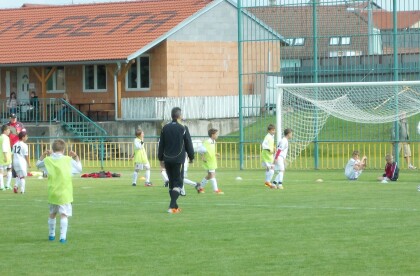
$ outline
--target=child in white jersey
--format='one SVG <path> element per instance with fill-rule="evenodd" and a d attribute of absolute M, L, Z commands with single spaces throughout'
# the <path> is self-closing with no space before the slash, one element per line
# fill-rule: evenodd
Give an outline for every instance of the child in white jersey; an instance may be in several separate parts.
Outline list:
<path fill-rule="evenodd" d="M 132 178 L 132 186 L 136 186 L 137 184 L 137 180 L 139 171 L 145 169 L 145 186 L 148 187 L 152 186 L 152 183 L 150 181 L 150 165 L 147 157 L 146 152 L 144 145 L 144 133 L 142 129 L 138 128 L 135 133 L 136 137 L 134 141 L 134 163 L 135 169 Z"/>
<path fill-rule="evenodd" d="M 359 157 L 360 159 L 360 154 L 358 150 L 354 150 L 356 151 L 353 151 L 352 156 L 348 162 L 345 168 L 345 176 L 350 180 L 357 180 L 358 178 L 362 173 L 366 166 L 367 157 L 365 156 L 364 155 L 360 161 Z"/>
<path fill-rule="evenodd" d="M 287 156 L 289 143 L 288 141 L 292 138 L 293 134 L 293 133 L 292 129 L 288 128 L 287 127 L 284 131 L 284 136 L 278 144 L 277 149 L 275 156 L 274 161 L 278 169 L 278 174 L 273 182 L 273 186 L 270 188 L 274 188 L 283 189 L 283 180 L 285 171 L 286 163 L 285 165 L 285 160 Z"/>
<path fill-rule="evenodd" d="M 52 150 L 46 150 L 41 156 L 37 162 L 37 167 L 46 171 L 48 175 L 48 200 L 50 211 L 48 222 L 49 230 L 49 240 L 51 241 L 55 240 L 56 218 L 57 214 L 60 213 L 60 243 L 66 243 L 67 239 L 68 217 L 72 216 L 73 189 L 72 180 L 72 174 L 82 172 L 82 166 L 78 155 L 73 151 L 69 151 L 69 156 L 65 156 L 64 153 L 66 146 L 64 140 L 58 139 L 52 143 Z"/>
<path fill-rule="evenodd" d="M 28 154 L 28 146 L 25 142 L 27 141 L 28 137 L 27 133 L 22 131 L 18 135 L 19 141 L 13 145 L 12 150 L 13 157 L 12 158 L 13 163 L 13 167 L 16 173 L 15 184 L 13 189 L 14 193 L 18 193 L 19 187 L 21 194 L 25 193 L 26 180 L 25 178 L 27 175 L 27 169 L 30 165 Z"/>

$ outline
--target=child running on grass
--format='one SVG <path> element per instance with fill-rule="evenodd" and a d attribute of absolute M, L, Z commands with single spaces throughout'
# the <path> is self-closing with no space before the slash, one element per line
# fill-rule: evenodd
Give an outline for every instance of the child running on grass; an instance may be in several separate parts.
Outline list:
<path fill-rule="evenodd" d="M 15 184 L 13 189 L 14 193 L 18 193 L 19 187 L 21 194 L 24 194 L 25 192 L 26 181 L 25 178 L 27 175 L 27 169 L 30 165 L 28 154 L 29 154 L 28 146 L 25 142 L 27 141 L 28 137 L 27 133 L 22 131 L 18 135 L 19 141 L 13 145 L 12 151 L 13 157 L 13 167 L 16 173 Z"/>
<path fill-rule="evenodd" d="M 216 179 L 217 159 L 218 154 L 216 152 L 216 141 L 218 137 L 218 130 L 211 128 L 208 132 L 209 139 L 203 142 L 203 144 L 198 151 L 202 155 L 203 165 L 204 168 L 207 172 L 207 176 L 204 177 L 201 182 L 201 187 L 197 190 L 199 194 L 200 193 L 204 193 L 204 188 L 208 181 L 210 181 L 212 185 L 215 194 L 224 194 L 218 187 L 217 181 Z"/>
<path fill-rule="evenodd" d="M 148 187 L 152 186 L 152 183 L 150 181 L 150 166 L 146 153 L 144 146 L 144 133 L 142 129 L 138 128 L 135 133 L 136 137 L 134 141 L 134 163 L 135 169 L 132 178 L 132 186 L 136 186 L 137 184 L 138 172 L 141 170 L 145 169 L 145 186 Z"/>
<path fill-rule="evenodd" d="M 66 146 L 64 140 L 58 139 L 52 143 L 52 150 L 46 150 L 41 156 L 37 162 L 37 167 L 41 169 L 45 169 L 48 175 L 48 200 L 50 211 L 48 222 L 49 230 L 49 240 L 51 241 L 55 240 L 56 218 L 57 214 L 60 214 L 60 243 L 66 243 L 67 241 L 68 217 L 72 216 L 73 189 L 72 180 L 72 174 L 82 172 L 82 165 L 78 156 L 74 151 L 69 151 L 69 156 L 65 156 L 64 154 Z"/>

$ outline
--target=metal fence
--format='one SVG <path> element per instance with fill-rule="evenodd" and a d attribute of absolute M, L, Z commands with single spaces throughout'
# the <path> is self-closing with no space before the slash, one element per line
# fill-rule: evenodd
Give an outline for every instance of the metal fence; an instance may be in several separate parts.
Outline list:
<path fill-rule="evenodd" d="M 333 0 L 320 0 L 316 1 L 300 0 L 238 0 L 238 14 L 250 13 L 278 34 L 269 38 L 262 36 L 259 24 L 243 20 L 238 15 L 239 89 L 239 95 L 255 94 L 260 96 L 261 102 L 256 104 L 263 110 L 254 123 L 246 123 L 250 118 L 240 115 L 240 126 L 254 126 L 240 129 L 240 145 L 260 141 L 263 137 L 262 133 L 270 122 L 275 124 L 275 84 L 280 83 L 378 82 L 387 81 L 407 81 L 420 79 L 420 9 L 418 0 L 361 1 Z M 315 140 L 319 142 L 338 143 L 345 141 L 371 142 L 388 141 L 389 137 L 389 124 L 379 124 L 369 125 L 343 121 L 338 122 L 331 119 Z M 412 140 L 420 140 L 414 130 L 420 118 L 410 118 Z M 240 106 L 240 114 L 245 114 L 246 110 L 257 107 L 241 101 Z M 274 55 L 279 44 L 281 56 Z M 240 152 L 245 156 L 246 149 L 240 146 Z"/>
<path fill-rule="evenodd" d="M 67 140 L 67 150 L 72 150 L 78 153 L 81 159 L 82 164 L 85 169 L 101 169 L 110 170 L 116 168 L 133 168 L 133 162 L 132 158 L 134 150 L 132 142 L 123 142 L 123 141 L 84 143 Z M 343 169 L 352 154 L 353 150 L 359 150 L 362 155 L 368 156 L 368 169 L 374 169 L 383 170 L 385 163 L 385 155 L 391 152 L 392 148 L 392 144 L 384 142 L 378 143 L 354 142 L 324 142 L 319 145 L 320 151 L 320 165 L 319 169 Z M 217 142 L 217 151 L 220 155 L 218 162 L 218 168 L 223 169 L 240 170 L 239 142 Z M 244 143 L 244 169 L 262 169 L 261 162 L 261 143 Z M 287 169 L 294 169 L 299 170 L 314 169 L 313 158 L 314 158 L 313 145 L 312 143 L 294 162 L 287 164 Z M 50 148 L 50 142 L 40 141 L 28 143 L 30 160 L 34 169 L 36 161 L 43 151 Z M 159 168 L 159 163 L 157 157 L 157 150 L 158 144 L 154 141 L 146 141 L 145 146 L 148 158 L 152 168 Z M 412 160 L 416 164 L 420 164 L 420 148 L 418 143 L 411 143 Z M 201 168 L 202 163 L 199 155 L 196 153 L 196 160 L 190 167 Z M 400 166 L 403 170 L 407 168 L 407 164 L 402 162 Z M 294 147 L 295 143 L 291 143 L 289 147 Z M 403 161 L 403 155 L 399 156 Z M 157 140 L 153 138 L 151 140 Z"/>

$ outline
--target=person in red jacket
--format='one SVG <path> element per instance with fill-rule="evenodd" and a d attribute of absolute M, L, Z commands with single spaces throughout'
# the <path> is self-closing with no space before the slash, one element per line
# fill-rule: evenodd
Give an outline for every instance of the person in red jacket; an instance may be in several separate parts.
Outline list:
<path fill-rule="evenodd" d="M 385 158 L 386 160 L 385 172 L 382 176 L 378 177 L 378 181 L 381 181 L 381 183 L 388 183 L 388 181 L 397 181 L 397 180 L 399 176 L 399 170 L 398 166 L 396 162 L 395 163 L 393 157 L 391 154 L 387 154 Z"/>
<path fill-rule="evenodd" d="M 9 138 L 10 140 L 10 145 L 12 149 L 13 145 L 19 142 L 19 133 L 22 132 L 26 132 L 26 129 L 25 129 L 23 124 L 17 120 L 17 116 L 14 112 L 9 115 L 9 122 L 6 124 L 9 126 L 10 130 Z M 12 169 L 12 165 L 10 165 L 7 169 L 7 178 L 6 183 L 9 187 L 10 185 L 12 177 L 16 177 L 16 172 Z"/>
<path fill-rule="evenodd" d="M 10 134 L 9 136 L 11 144 L 11 147 L 13 147 L 13 145 L 19 141 L 19 137 L 18 136 L 21 131 L 26 131 L 23 124 L 17 120 L 17 116 L 15 113 L 11 113 L 9 116 L 9 121 L 7 124 L 10 128 Z"/>

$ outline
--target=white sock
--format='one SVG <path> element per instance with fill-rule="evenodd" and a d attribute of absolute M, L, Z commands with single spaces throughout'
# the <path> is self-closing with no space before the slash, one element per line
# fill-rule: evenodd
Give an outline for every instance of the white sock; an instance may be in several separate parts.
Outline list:
<path fill-rule="evenodd" d="M 19 179 L 20 185 L 21 193 L 24 193 L 25 191 L 25 186 L 26 182 L 25 178 L 21 178 L 23 179 Z"/>
<path fill-rule="evenodd" d="M 0 176 L 0 189 L 4 189 L 4 184 L 3 173 L 1 173 Z"/>
<path fill-rule="evenodd" d="M 208 181 L 206 178 L 203 178 L 201 182 L 201 187 L 204 188 Z"/>
<path fill-rule="evenodd" d="M 277 183 L 278 184 L 282 184 L 283 180 L 284 173 L 283 171 L 279 171 L 278 175 L 277 175 L 275 180 Z"/>
<path fill-rule="evenodd" d="M 147 169 L 145 173 L 145 182 L 150 182 L 150 169 Z"/>
<path fill-rule="evenodd" d="M 10 188 L 12 177 L 12 171 L 7 171 L 7 175 L 6 186 L 8 188 Z"/>
<path fill-rule="evenodd" d="M 134 171 L 132 178 L 132 183 L 136 184 L 137 183 L 138 173 L 139 172 Z"/>
<path fill-rule="evenodd" d="M 209 180 L 211 182 L 213 189 L 213 191 L 218 191 L 218 187 L 216 178 L 213 178 Z"/>
<path fill-rule="evenodd" d="M 20 183 L 20 179 L 21 178 L 17 177 L 15 179 L 15 185 L 14 186 L 18 188 L 19 188 L 21 181 Z"/>
<path fill-rule="evenodd" d="M 56 220 L 54 217 L 54 219 L 50 218 L 48 219 L 49 231 L 49 236 L 51 236 L 55 237 Z"/>
<path fill-rule="evenodd" d="M 68 227 L 68 218 L 66 217 L 61 217 L 60 222 L 60 240 L 62 239 L 66 240 L 66 236 Z"/>
<path fill-rule="evenodd" d="M 186 184 L 190 185 L 194 187 L 196 186 L 196 182 L 194 182 L 188 179 L 184 178 L 184 184 Z"/>
<path fill-rule="evenodd" d="M 166 170 L 162 170 L 161 172 L 162 180 L 163 178 L 164 182 L 168 182 L 169 180 L 168 176 L 166 172 Z"/>
<path fill-rule="evenodd" d="M 266 176 L 265 181 L 267 182 L 271 182 L 272 178 L 274 174 L 274 170 L 272 169 L 268 170 L 270 171 L 266 171 Z"/>

